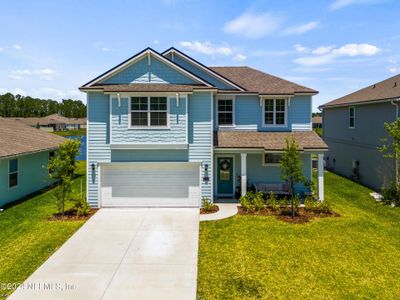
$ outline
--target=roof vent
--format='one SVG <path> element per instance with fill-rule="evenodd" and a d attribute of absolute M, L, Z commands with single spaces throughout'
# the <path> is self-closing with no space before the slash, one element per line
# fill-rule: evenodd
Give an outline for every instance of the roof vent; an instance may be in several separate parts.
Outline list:
<path fill-rule="evenodd" d="M 372 88 L 376 88 L 376 87 L 375 83 Z"/>
<path fill-rule="evenodd" d="M 394 87 L 397 87 L 397 82 L 394 82 Z"/>

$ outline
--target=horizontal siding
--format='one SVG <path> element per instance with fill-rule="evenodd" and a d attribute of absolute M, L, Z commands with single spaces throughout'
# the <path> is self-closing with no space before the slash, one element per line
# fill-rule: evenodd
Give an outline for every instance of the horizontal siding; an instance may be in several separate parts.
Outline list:
<path fill-rule="evenodd" d="M 8 189 L 8 182 L 9 159 L 0 159 L 0 207 L 7 203 L 18 200 L 25 196 L 41 189 L 51 184 L 52 182 L 49 177 L 47 167 L 48 163 L 49 151 L 44 151 L 38 153 L 17 157 L 18 161 L 18 168 L 19 172 L 18 177 L 18 186 Z"/>
<path fill-rule="evenodd" d="M 160 149 L 156 150 L 111 150 L 111 161 L 114 162 L 183 162 L 188 161 L 188 150 L 175 150 L 165 149 L 161 150 Z"/>
<path fill-rule="evenodd" d="M 98 167 L 96 167 L 94 173 L 92 173 L 91 165 L 103 162 L 111 162 L 111 152 L 109 143 L 110 141 L 109 122 L 110 118 L 109 103 L 109 95 L 105 95 L 101 93 L 88 93 L 87 101 L 88 101 L 88 129 L 87 147 L 88 151 L 87 164 L 87 182 L 88 194 L 87 196 L 89 204 L 94 207 L 98 207 Z"/>
<path fill-rule="evenodd" d="M 141 83 L 161 83 L 184 84 L 197 84 L 194 80 L 181 73 L 152 56 L 150 65 L 148 65 L 147 57 L 143 58 L 109 78 L 101 82 L 103 83 L 108 84 L 118 84 Z"/>
<path fill-rule="evenodd" d="M 201 176 L 203 177 L 206 175 L 210 178 L 210 181 L 206 182 L 202 180 L 201 192 L 201 196 L 210 198 L 212 201 L 212 173 L 213 175 L 212 166 L 212 120 L 211 115 L 212 111 L 211 98 L 211 93 L 207 92 L 200 93 L 195 93 L 189 96 L 189 108 L 188 106 L 189 114 L 189 161 L 197 161 L 203 163 L 202 167 Z M 208 166 L 208 170 L 207 174 L 205 173 L 204 166 L 206 163 Z"/>
<path fill-rule="evenodd" d="M 118 107 L 118 100 L 113 97 L 112 100 L 112 143 L 119 144 L 181 144 L 186 143 L 187 128 L 186 102 L 185 97 L 180 97 L 179 101 L 179 105 L 177 108 L 175 97 L 169 97 L 170 109 L 168 118 L 170 125 L 168 129 L 129 129 L 129 98 L 121 98 L 120 105 Z"/>

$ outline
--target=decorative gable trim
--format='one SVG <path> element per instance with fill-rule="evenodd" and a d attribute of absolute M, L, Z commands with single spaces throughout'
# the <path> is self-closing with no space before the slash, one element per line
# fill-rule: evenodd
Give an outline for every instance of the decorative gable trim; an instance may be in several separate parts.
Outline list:
<path fill-rule="evenodd" d="M 209 87 L 213 87 L 213 85 L 180 66 L 172 61 L 166 58 L 151 48 L 149 47 L 134 55 L 120 64 L 100 75 L 82 86 L 81 88 L 85 88 L 93 86 L 95 84 L 112 76 L 128 67 L 145 56 L 147 56 L 148 61 L 149 65 L 151 62 L 151 55 L 152 55 L 161 61 L 174 69 L 184 75 L 196 81 Z"/>
<path fill-rule="evenodd" d="M 226 84 L 232 87 L 241 91 L 246 91 L 245 89 L 228 79 L 212 70 L 206 66 L 182 52 L 173 47 L 172 47 L 161 53 L 164 57 L 170 54 L 174 57 L 174 55 L 178 55 L 183 59 L 187 61 L 191 64 L 195 66 L 209 74 L 215 78 L 220 80 Z"/>

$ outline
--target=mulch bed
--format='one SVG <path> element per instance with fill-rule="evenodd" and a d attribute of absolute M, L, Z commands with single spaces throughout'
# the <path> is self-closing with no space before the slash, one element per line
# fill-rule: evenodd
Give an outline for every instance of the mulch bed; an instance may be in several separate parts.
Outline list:
<path fill-rule="evenodd" d="M 200 214 L 210 214 L 215 213 L 219 211 L 219 207 L 216 205 L 214 205 L 213 209 L 211 211 L 207 211 L 203 208 L 200 208 Z"/>
<path fill-rule="evenodd" d="M 90 209 L 87 215 L 85 216 L 77 216 L 76 214 L 76 210 L 74 209 L 69 209 L 64 212 L 64 215 L 57 213 L 47 219 L 50 221 L 61 221 L 59 220 L 69 221 L 86 220 L 88 219 L 98 211 L 98 209 L 96 208 L 90 208 Z"/>
<path fill-rule="evenodd" d="M 274 216 L 280 220 L 290 223 L 297 224 L 303 224 L 308 222 L 315 218 L 339 217 L 341 216 L 338 213 L 334 212 L 329 213 L 310 211 L 307 210 L 303 207 L 298 208 L 296 215 L 292 218 L 290 208 L 278 212 L 273 210 L 269 208 L 265 208 L 259 211 L 248 211 L 244 210 L 241 206 L 238 206 L 238 214 L 243 215 L 247 215 L 270 216 Z"/>

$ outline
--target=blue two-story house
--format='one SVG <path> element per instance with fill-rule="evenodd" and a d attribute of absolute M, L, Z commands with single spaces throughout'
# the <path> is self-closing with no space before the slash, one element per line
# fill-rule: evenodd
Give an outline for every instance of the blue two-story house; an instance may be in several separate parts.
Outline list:
<path fill-rule="evenodd" d="M 279 161 L 287 138 L 293 138 L 298 142 L 303 164 L 304 176 L 312 179 L 312 167 L 311 158 L 313 154 L 319 156 L 318 197 L 323 200 L 323 153 L 328 147 L 312 130 L 311 112 L 312 108 L 312 97 L 317 91 L 262 72 L 248 67 L 207 67 L 173 47 L 162 53 L 147 48 L 82 86 L 80 90 L 87 94 L 88 118 L 87 128 L 88 200 L 91 206 L 101 207 L 114 206 L 147 206 L 151 207 L 200 206 L 202 197 L 206 197 L 213 201 L 221 197 L 233 198 L 236 193 L 245 194 L 248 188 L 259 183 L 281 183 Z M 299 184 L 295 190 L 302 193 L 306 188 Z"/>

